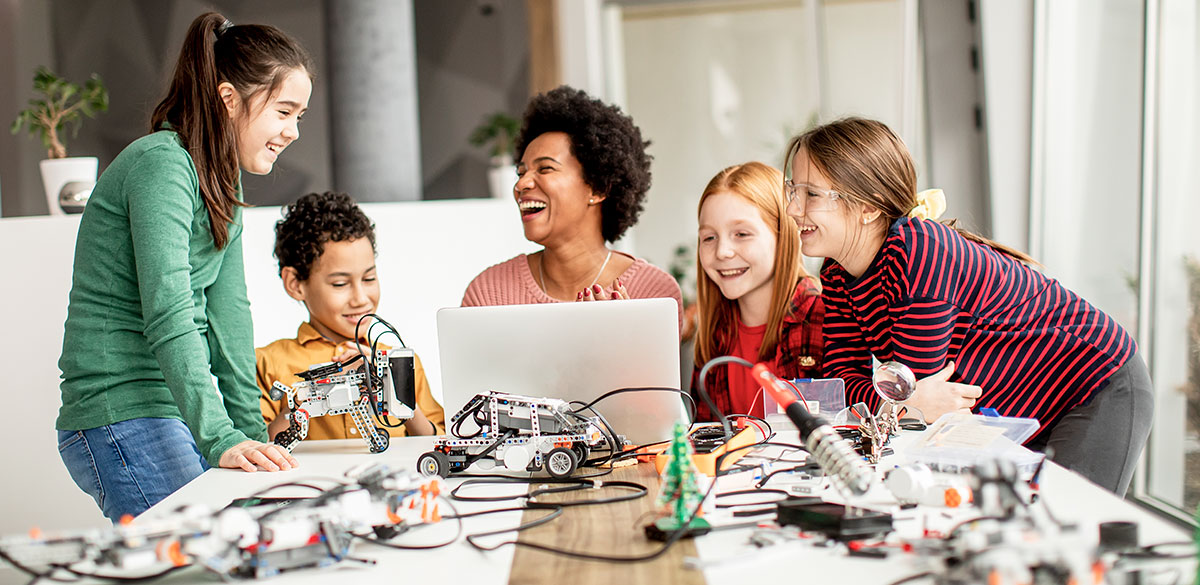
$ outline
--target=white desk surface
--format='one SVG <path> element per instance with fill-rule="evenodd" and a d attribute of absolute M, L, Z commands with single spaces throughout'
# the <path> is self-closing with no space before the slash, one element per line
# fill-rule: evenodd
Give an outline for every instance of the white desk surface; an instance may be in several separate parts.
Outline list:
<path fill-rule="evenodd" d="M 752 574 L 755 582 L 774 583 L 793 582 L 799 573 L 823 583 L 839 575 L 848 582 L 859 584 L 885 584 L 922 569 L 915 555 L 896 554 L 885 560 L 847 557 L 840 553 L 801 542 L 760 549 L 748 544 L 749 528 L 714 532 L 695 541 L 707 583 L 739 583 Z M 363 463 L 382 463 L 398 467 L 413 467 L 417 457 L 431 446 L 431 438 L 393 439 L 388 452 L 371 456 L 359 440 L 306 442 L 294 451 L 302 466 L 293 471 L 277 473 L 210 470 L 138 518 L 162 518 L 183 504 L 204 504 L 214 508 L 281 482 L 341 476 L 347 469 Z M 484 554 L 460 540 L 451 546 L 429 551 L 397 551 L 363 543 L 355 545 L 354 556 L 376 560 L 374 567 L 347 562 L 333 569 L 294 571 L 269 580 L 272 584 L 328 584 L 334 579 L 354 579 L 363 582 L 455 583 L 468 581 L 474 585 L 507 584 L 515 547 L 509 546 Z M 1117 520 L 1138 522 L 1141 545 L 1191 539 L 1187 531 L 1111 494 L 1065 469 L 1049 463 L 1042 475 L 1041 499 L 1054 515 L 1064 522 L 1078 523 L 1085 538 L 1095 543 L 1098 523 Z M 466 534 L 519 525 L 521 513 L 512 512 L 467 519 L 463 527 Z M 452 536 L 458 527 L 452 520 L 399 537 L 395 542 L 410 544 L 441 542 Z M 217 583 L 217 576 L 192 567 L 166 577 L 159 583 Z M 749 473 L 723 478 L 717 491 L 723 492 L 750 486 Z M 29 579 L 6 565 L 0 571 L 0 584 L 27 583 Z M 454 503 L 459 512 L 508 506 L 512 503 Z M 301 488 L 283 488 L 269 495 L 309 495 Z M 1195 571 L 1193 562 L 1184 562 L 1182 582 L 1188 582 Z M 524 491 L 525 486 L 490 487 L 482 489 Z M 714 524 L 721 523 L 721 510 L 709 515 Z M 968 519 L 977 513 L 962 510 L 957 516 Z M 877 485 L 868 496 L 869 500 L 883 489 Z M 621 565 L 613 565 L 614 577 L 621 575 Z M 563 575 L 562 583 L 571 583 L 570 575 Z M 511 533 L 491 538 L 511 539 Z M 630 538 L 643 538 L 639 530 Z"/>

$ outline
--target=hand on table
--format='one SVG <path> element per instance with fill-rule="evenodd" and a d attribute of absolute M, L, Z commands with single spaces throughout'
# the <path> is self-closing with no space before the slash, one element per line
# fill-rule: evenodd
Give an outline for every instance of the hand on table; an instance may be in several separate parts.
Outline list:
<path fill-rule="evenodd" d="M 945 413 L 954 411 L 970 413 L 983 392 L 979 386 L 952 382 L 947 381 L 953 375 L 955 364 L 951 361 L 942 370 L 917 382 L 913 395 L 903 404 L 920 410 L 928 423 L 932 423 Z"/>
<path fill-rule="evenodd" d="M 260 468 L 270 472 L 288 470 L 298 466 L 297 460 L 281 446 L 250 440 L 246 440 L 231 447 L 222 454 L 219 461 L 219 468 L 239 468 L 248 472 L 255 472 Z"/>

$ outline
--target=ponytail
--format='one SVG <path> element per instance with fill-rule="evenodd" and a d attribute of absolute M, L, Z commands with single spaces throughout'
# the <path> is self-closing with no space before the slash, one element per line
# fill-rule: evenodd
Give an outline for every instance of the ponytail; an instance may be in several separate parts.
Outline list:
<path fill-rule="evenodd" d="M 312 76 L 311 59 L 296 41 L 274 27 L 257 25 L 232 26 L 220 13 L 209 12 L 195 19 L 187 31 L 166 96 L 156 107 L 151 118 L 150 132 L 161 130 L 166 123 L 176 132 L 195 165 L 201 196 L 209 216 L 214 243 L 219 250 L 227 244 L 229 225 L 233 221 L 235 207 L 247 205 L 239 198 L 239 161 L 237 147 L 237 131 L 217 90 L 219 83 L 230 82 L 239 93 L 244 115 L 252 97 L 261 91 L 275 91 L 292 70 L 302 69 Z"/>

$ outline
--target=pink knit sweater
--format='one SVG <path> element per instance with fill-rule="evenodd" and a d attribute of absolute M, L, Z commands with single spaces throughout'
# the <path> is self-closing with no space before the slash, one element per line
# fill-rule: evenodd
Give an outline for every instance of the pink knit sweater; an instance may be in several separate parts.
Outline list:
<path fill-rule="evenodd" d="M 462 306 L 480 306 L 561 302 L 545 294 L 530 271 L 526 255 L 519 255 L 511 259 L 484 270 L 467 287 L 462 302 Z M 674 279 L 667 272 L 636 257 L 634 263 L 618 277 L 632 298 L 673 298 L 679 306 L 680 323 L 682 323 L 682 301 L 680 288 Z"/>

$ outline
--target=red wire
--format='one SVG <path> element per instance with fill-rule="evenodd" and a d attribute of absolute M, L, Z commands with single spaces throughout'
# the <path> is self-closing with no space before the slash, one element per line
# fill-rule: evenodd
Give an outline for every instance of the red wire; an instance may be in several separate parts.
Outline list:
<path fill-rule="evenodd" d="M 786 383 L 800 396 L 800 400 L 804 407 L 811 413 L 811 411 L 807 405 L 807 401 L 802 392 L 794 382 L 790 380 L 782 380 Z"/>

